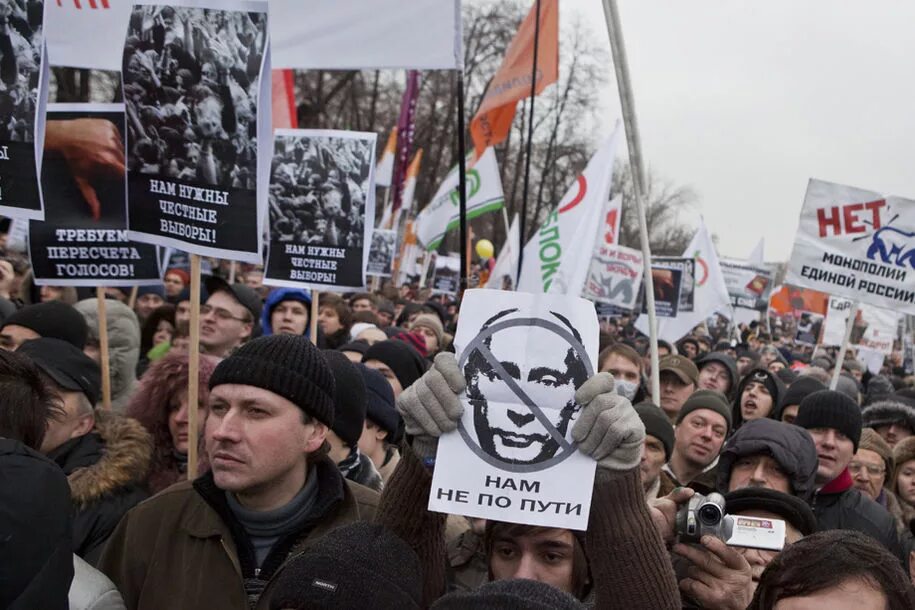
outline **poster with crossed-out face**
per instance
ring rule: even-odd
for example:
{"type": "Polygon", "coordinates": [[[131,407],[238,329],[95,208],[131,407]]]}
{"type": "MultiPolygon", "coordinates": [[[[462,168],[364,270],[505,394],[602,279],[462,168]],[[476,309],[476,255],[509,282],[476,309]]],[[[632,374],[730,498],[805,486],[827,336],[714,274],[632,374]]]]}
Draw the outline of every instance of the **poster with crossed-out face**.
{"type": "Polygon", "coordinates": [[[456,354],[467,385],[461,400],[465,408],[457,430],[441,437],[429,505],[430,510],[541,526],[583,529],[587,527],[595,465],[594,460],[580,452],[570,433],[583,408],[574,401],[575,392],[594,372],[597,353],[598,323],[593,305],[585,299],[490,290],[466,291],[455,341],[456,354]]]}

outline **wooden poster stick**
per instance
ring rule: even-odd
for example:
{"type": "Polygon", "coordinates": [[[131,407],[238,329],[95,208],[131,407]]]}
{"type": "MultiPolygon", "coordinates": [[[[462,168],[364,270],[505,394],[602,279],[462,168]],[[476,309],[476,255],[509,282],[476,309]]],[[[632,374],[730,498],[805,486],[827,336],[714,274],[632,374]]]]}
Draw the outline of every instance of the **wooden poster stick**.
{"type": "Polygon", "coordinates": [[[191,269],[191,293],[190,297],[191,307],[189,327],[189,348],[188,393],[188,464],[187,475],[189,481],[196,478],[198,467],[198,414],[200,335],[201,261],[200,256],[192,253],[190,257],[191,269]]]}
{"type": "Polygon", "coordinates": [[[96,287],[99,344],[99,364],[101,369],[102,387],[102,408],[105,410],[111,410],[111,382],[109,352],[109,344],[107,322],[106,293],[104,287],[96,287]]]}
{"type": "Polygon", "coordinates": [[[128,307],[132,310],[134,309],[138,296],[138,286],[134,285],[131,290],[128,301],[128,307]]]}
{"type": "Polygon", "coordinates": [[[319,303],[320,293],[316,290],[311,290],[311,308],[309,321],[310,331],[310,336],[313,344],[317,346],[318,319],[319,309],[319,303]]]}

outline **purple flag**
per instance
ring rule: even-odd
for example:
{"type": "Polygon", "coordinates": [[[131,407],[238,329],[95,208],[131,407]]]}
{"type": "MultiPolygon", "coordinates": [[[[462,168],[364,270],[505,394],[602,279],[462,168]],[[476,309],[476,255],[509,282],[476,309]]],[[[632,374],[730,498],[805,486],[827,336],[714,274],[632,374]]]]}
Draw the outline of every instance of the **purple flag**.
{"type": "Polygon", "coordinates": [[[395,214],[401,208],[406,174],[412,152],[415,129],[415,112],[419,89],[419,71],[413,70],[407,72],[407,84],[403,96],[400,114],[397,125],[397,152],[392,185],[393,189],[392,206],[392,213],[395,214]]]}

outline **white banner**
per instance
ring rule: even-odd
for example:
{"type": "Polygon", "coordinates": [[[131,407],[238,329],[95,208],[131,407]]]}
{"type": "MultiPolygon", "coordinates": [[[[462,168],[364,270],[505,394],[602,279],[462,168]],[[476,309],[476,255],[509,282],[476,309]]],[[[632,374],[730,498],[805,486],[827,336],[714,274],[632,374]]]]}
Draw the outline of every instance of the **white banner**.
{"type": "MultiPolygon", "coordinates": [[[[401,0],[308,0],[269,0],[269,14],[274,68],[307,69],[462,69],[463,63],[460,0],[416,0],[406,3],[401,0]]],[[[51,65],[121,71],[123,42],[133,3],[123,0],[45,0],[48,8],[46,34],[51,65]]],[[[200,7],[225,8],[222,0],[197,3],[200,7]]],[[[167,40],[173,24],[166,15],[161,24],[167,40]]]]}
{"type": "MultiPolygon", "coordinates": [[[[459,177],[457,166],[447,175],[430,202],[417,216],[415,223],[417,238],[428,250],[436,250],[447,232],[459,226],[459,177]]],[[[475,164],[466,170],[466,218],[470,220],[484,213],[501,209],[505,205],[501,179],[494,149],[490,146],[481,156],[475,164]]]]}
{"type": "Polygon", "coordinates": [[[721,259],[720,266],[732,305],[736,307],[766,311],[768,307],[768,302],[772,287],[772,275],[770,271],[761,265],[750,262],[733,259],[721,259]]]}
{"type": "Polygon", "coordinates": [[[465,293],[455,341],[456,353],[468,385],[461,399],[465,409],[458,430],[441,436],[430,495],[429,510],[518,523],[583,530],[587,528],[596,462],[581,452],[570,433],[582,409],[574,400],[575,391],[594,373],[597,355],[599,327],[593,304],[584,299],[488,290],[470,290],[465,293]]]}
{"type": "Polygon", "coordinates": [[[616,245],[601,245],[592,258],[588,277],[582,296],[591,300],[630,310],[636,306],[644,270],[643,258],[639,250],[616,245]]]}
{"type": "Polygon", "coordinates": [[[786,282],[904,313],[915,314],[915,201],[896,197],[884,197],[878,193],[812,179],[808,186],[792,254],[788,265],[786,282]]]}
{"type": "Polygon", "coordinates": [[[602,226],[601,215],[610,193],[615,153],[622,130],[618,121],[615,131],[594,155],[583,172],[569,189],[538,231],[525,246],[523,253],[523,264],[517,289],[525,292],[580,295],[588,275],[598,229],[602,226]]]}

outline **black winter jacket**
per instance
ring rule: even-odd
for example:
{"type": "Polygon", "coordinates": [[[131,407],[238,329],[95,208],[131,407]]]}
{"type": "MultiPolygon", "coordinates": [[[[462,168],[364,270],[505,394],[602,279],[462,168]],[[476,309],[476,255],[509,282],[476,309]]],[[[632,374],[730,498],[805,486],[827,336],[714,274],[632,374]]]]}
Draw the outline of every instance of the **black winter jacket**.
{"type": "Polygon", "coordinates": [[[48,457],[56,462],[67,477],[70,486],[74,508],[73,543],[72,551],[92,565],[96,566],[105,542],[128,510],[149,496],[142,485],[148,471],[151,457],[151,437],[137,420],[97,410],[95,428],[89,434],[70,440],[49,453],[48,457]]]}

